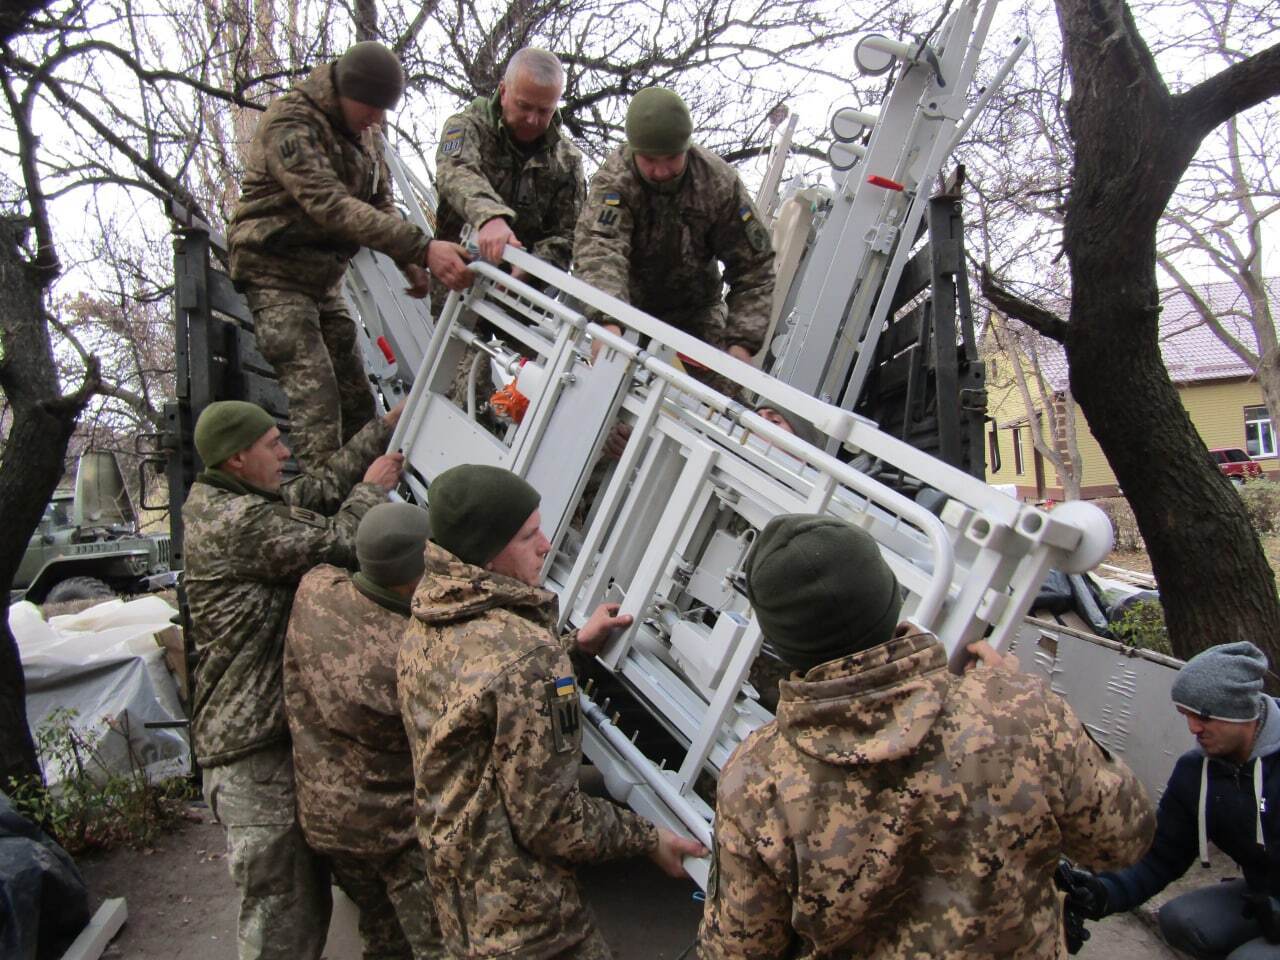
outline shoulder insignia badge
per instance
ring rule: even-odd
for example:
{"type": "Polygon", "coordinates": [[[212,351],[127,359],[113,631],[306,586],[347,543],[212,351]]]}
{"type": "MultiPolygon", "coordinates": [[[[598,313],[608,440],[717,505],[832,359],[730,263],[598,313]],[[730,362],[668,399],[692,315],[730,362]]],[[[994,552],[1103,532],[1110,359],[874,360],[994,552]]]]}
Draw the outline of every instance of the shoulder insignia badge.
{"type": "Polygon", "coordinates": [[[303,133],[291,133],[280,142],[279,155],[282,163],[289,168],[303,161],[310,151],[311,142],[310,137],[303,133]]]}
{"type": "Polygon", "coordinates": [[[768,248],[769,242],[769,238],[768,233],[762,224],[757,220],[751,219],[746,226],[746,234],[748,241],[754,250],[758,252],[763,252],[768,248]]]}
{"type": "Polygon", "coordinates": [[[580,724],[580,708],[578,691],[574,678],[570,676],[564,676],[545,683],[545,693],[549,709],[554,747],[557,753],[564,753],[578,749],[577,735],[580,724]]]}
{"type": "Polygon", "coordinates": [[[618,213],[614,210],[610,208],[604,208],[600,213],[597,219],[598,224],[604,226],[614,226],[618,220],[618,213]]]}
{"type": "Polygon", "coordinates": [[[327,519],[321,514],[303,507],[294,506],[289,508],[289,516],[294,520],[312,527],[323,528],[327,526],[327,519]]]}
{"type": "Polygon", "coordinates": [[[611,206],[615,207],[620,205],[621,201],[620,193],[611,191],[603,195],[602,202],[607,206],[611,206]]]}
{"type": "Polygon", "coordinates": [[[750,207],[744,204],[739,209],[738,214],[743,223],[753,220],[753,213],[750,207]]]}
{"type": "Polygon", "coordinates": [[[462,126],[454,126],[447,129],[443,136],[440,147],[440,152],[448,156],[454,155],[460,153],[464,142],[465,130],[462,126]]]}

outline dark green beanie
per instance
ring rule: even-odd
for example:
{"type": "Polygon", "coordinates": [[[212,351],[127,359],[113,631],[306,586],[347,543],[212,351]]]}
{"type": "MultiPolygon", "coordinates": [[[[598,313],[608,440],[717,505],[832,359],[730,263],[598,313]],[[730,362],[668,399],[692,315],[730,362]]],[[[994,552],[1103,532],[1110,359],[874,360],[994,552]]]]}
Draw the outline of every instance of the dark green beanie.
{"type": "Polygon", "coordinates": [[[233,455],[249,447],[276,425],[274,418],[258,405],[243,401],[218,401],[208,405],[199,416],[194,431],[194,440],[198,454],[207,467],[216,467],[233,455]]]}
{"type": "Polygon", "coordinates": [[[676,92],[667,88],[652,87],[639,91],[632,100],[628,109],[625,124],[627,142],[634,152],[650,156],[669,156],[687,151],[691,145],[692,121],[688,108],[676,92]]]}
{"type": "Polygon", "coordinates": [[[540,495],[530,484],[510,471],[496,466],[468,464],[454,467],[440,474],[430,485],[428,491],[430,521],[434,542],[467,563],[482,566],[498,554],[539,507],[540,495]]]}
{"type": "Polygon", "coordinates": [[[405,81],[403,69],[396,55],[385,46],[375,41],[363,41],[349,48],[336,62],[335,79],[339,95],[370,106],[386,110],[394,109],[403,92],[405,81]]]}
{"type": "Polygon", "coordinates": [[[787,665],[806,671],[819,664],[873,647],[892,638],[902,601],[896,577],[882,557],[877,543],[867,532],[833,517],[791,513],[773,518],[759,534],[745,563],[748,596],[765,638],[787,665]]]}
{"type": "Polygon", "coordinates": [[[383,587],[397,587],[416,581],[424,570],[424,547],[430,535],[429,515],[425,509],[403,502],[385,502],[372,507],[361,520],[356,534],[356,550],[360,571],[373,582],[383,587]]]}

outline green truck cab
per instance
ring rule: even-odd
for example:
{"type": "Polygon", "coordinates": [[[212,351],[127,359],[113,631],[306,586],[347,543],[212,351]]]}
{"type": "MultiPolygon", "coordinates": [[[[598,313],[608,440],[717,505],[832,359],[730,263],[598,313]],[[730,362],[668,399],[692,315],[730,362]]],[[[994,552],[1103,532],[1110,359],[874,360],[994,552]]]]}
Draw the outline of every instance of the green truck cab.
{"type": "Polygon", "coordinates": [[[25,599],[38,603],[113,596],[119,593],[139,593],[172,585],[177,577],[170,567],[170,537],[166,534],[140,534],[137,519],[115,455],[109,452],[88,452],[80,457],[74,489],[56,491],[30,541],[15,576],[9,602],[25,599]]]}

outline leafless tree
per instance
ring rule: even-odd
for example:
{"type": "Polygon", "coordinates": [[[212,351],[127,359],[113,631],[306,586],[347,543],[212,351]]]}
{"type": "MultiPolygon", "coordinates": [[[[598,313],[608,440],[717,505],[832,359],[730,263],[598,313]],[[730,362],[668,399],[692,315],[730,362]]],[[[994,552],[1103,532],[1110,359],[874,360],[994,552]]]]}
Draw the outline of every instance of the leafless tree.
{"type": "Polygon", "coordinates": [[[1211,644],[1236,639],[1252,639],[1280,663],[1280,610],[1274,578],[1238,496],[1217,471],[1179,399],[1159,352],[1156,232],[1170,200],[1205,138],[1238,114],[1280,93],[1280,44],[1267,46],[1272,37],[1235,36],[1242,53],[1236,62],[1184,88],[1171,89],[1124,0],[1054,0],[1071,87],[1065,116],[1073,150],[1063,215],[1063,247],[1070,271],[1070,312],[1065,320],[1006,289],[1005,311],[1065,345],[1071,388],[1133,509],[1158,579],[1174,650],[1184,658],[1211,644]]]}

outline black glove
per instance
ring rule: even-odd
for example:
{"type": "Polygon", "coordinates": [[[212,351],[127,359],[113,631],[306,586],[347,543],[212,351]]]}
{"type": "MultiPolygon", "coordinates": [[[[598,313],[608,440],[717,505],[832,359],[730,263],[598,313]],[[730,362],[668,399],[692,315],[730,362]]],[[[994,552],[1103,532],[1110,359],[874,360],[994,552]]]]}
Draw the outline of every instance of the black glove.
{"type": "Polygon", "coordinates": [[[1058,887],[1067,893],[1067,905],[1089,920],[1099,920],[1111,913],[1107,891],[1102,881],[1091,872],[1074,867],[1068,861],[1062,860],[1054,877],[1058,887]]]}
{"type": "Polygon", "coordinates": [[[1245,918],[1257,921],[1267,942],[1271,944],[1280,944],[1280,900],[1263,892],[1251,892],[1245,895],[1245,904],[1241,912],[1245,918]]]}

